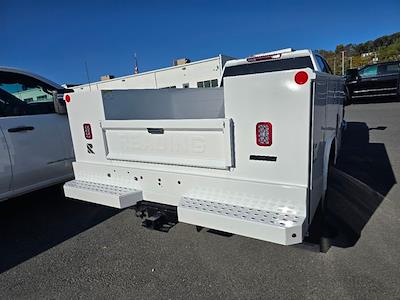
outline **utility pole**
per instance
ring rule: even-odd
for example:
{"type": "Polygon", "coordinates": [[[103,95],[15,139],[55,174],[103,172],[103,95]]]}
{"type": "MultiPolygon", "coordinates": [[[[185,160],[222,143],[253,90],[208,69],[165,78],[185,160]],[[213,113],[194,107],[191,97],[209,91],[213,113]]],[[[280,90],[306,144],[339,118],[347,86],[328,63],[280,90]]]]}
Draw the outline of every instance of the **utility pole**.
{"type": "Polygon", "coordinates": [[[336,74],[336,55],[334,56],[333,67],[333,72],[335,76],[336,74]]]}
{"type": "Polygon", "coordinates": [[[134,74],[138,74],[139,72],[137,57],[136,53],[134,53],[135,66],[134,67],[134,74]]]}
{"type": "Polygon", "coordinates": [[[342,77],[344,75],[345,69],[345,61],[344,63],[345,55],[345,51],[341,51],[342,57],[342,77]]]}
{"type": "Polygon", "coordinates": [[[350,56],[350,69],[352,69],[352,56],[350,56]]]}

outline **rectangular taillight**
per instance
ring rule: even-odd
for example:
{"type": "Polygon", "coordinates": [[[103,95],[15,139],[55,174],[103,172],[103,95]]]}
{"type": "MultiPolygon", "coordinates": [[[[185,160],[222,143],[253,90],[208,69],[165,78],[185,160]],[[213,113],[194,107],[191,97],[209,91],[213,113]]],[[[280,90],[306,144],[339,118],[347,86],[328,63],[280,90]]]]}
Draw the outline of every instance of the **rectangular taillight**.
{"type": "Polygon", "coordinates": [[[269,122],[260,122],[256,124],[256,142],[258,146],[271,146],[272,144],[272,124],[269,122]]]}
{"type": "Polygon", "coordinates": [[[83,126],[85,138],[90,140],[91,138],[92,140],[92,134],[91,125],[87,123],[85,124],[83,124],[83,126]]]}

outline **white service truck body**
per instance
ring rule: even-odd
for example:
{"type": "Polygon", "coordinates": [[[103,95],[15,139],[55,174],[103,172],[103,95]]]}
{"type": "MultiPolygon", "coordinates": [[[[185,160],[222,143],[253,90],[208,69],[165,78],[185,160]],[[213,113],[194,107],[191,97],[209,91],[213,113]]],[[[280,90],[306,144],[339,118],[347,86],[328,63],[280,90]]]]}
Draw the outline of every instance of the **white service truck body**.
{"type": "Polygon", "coordinates": [[[343,79],[330,73],[322,58],[308,50],[296,51],[286,50],[278,51],[226,62],[223,74],[223,87],[212,89],[153,90],[109,90],[74,93],[67,105],[76,159],[74,166],[75,180],[64,184],[65,196],[119,208],[128,207],[144,201],[177,207],[178,221],[286,245],[302,242],[319,203],[326,191],[329,160],[336,157],[340,144],[343,115],[343,79]]]}

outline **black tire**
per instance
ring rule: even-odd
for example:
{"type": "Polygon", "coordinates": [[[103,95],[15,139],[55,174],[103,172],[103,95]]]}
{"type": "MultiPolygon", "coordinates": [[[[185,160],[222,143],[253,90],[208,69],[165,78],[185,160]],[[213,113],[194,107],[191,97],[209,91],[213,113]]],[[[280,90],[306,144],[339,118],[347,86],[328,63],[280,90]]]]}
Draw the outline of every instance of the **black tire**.
{"type": "Polygon", "coordinates": [[[345,93],[345,101],[344,106],[347,106],[352,104],[352,101],[350,93],[347,87],[346,86],[345,93]]]}
{"type": "MultiPolygon", "coordinates": [[[[327,204],[327,195],[325,195],[325,199],[321,198],[319,204],[309,228],[309,235],[306,241],[315,244],[319,244],[319,249],[321,253],[326,253],[330,249],[332,237],[334,236],[334,231],[331,227],[329,223],[328,209],[327,204]]],[[[334,165],[335,151],[335,143],[333,142],[330,150],[328,167],[327,176],[327,191],[330,181],[331,169],[334,165]]]]}

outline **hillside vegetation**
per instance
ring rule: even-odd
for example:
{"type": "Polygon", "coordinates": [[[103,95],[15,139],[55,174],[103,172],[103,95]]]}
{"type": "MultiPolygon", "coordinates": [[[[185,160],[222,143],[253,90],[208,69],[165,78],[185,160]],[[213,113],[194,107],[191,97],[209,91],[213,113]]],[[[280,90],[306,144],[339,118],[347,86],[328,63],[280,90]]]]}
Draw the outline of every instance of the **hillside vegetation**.
{"type": "Polygon", "coordinates": [[[335,51],[318,50],[319,53],[324,56],[329,64],[336,74],[341,74],[342,68],[342,51],[345,51],[345,70],[351,67],[353,68],[357,68],[370,63],[387,61],[400,60],[400,32],[398,32],[393,34],[377,38],[377,39],[358,44],[337,45],[335,51]]]}

